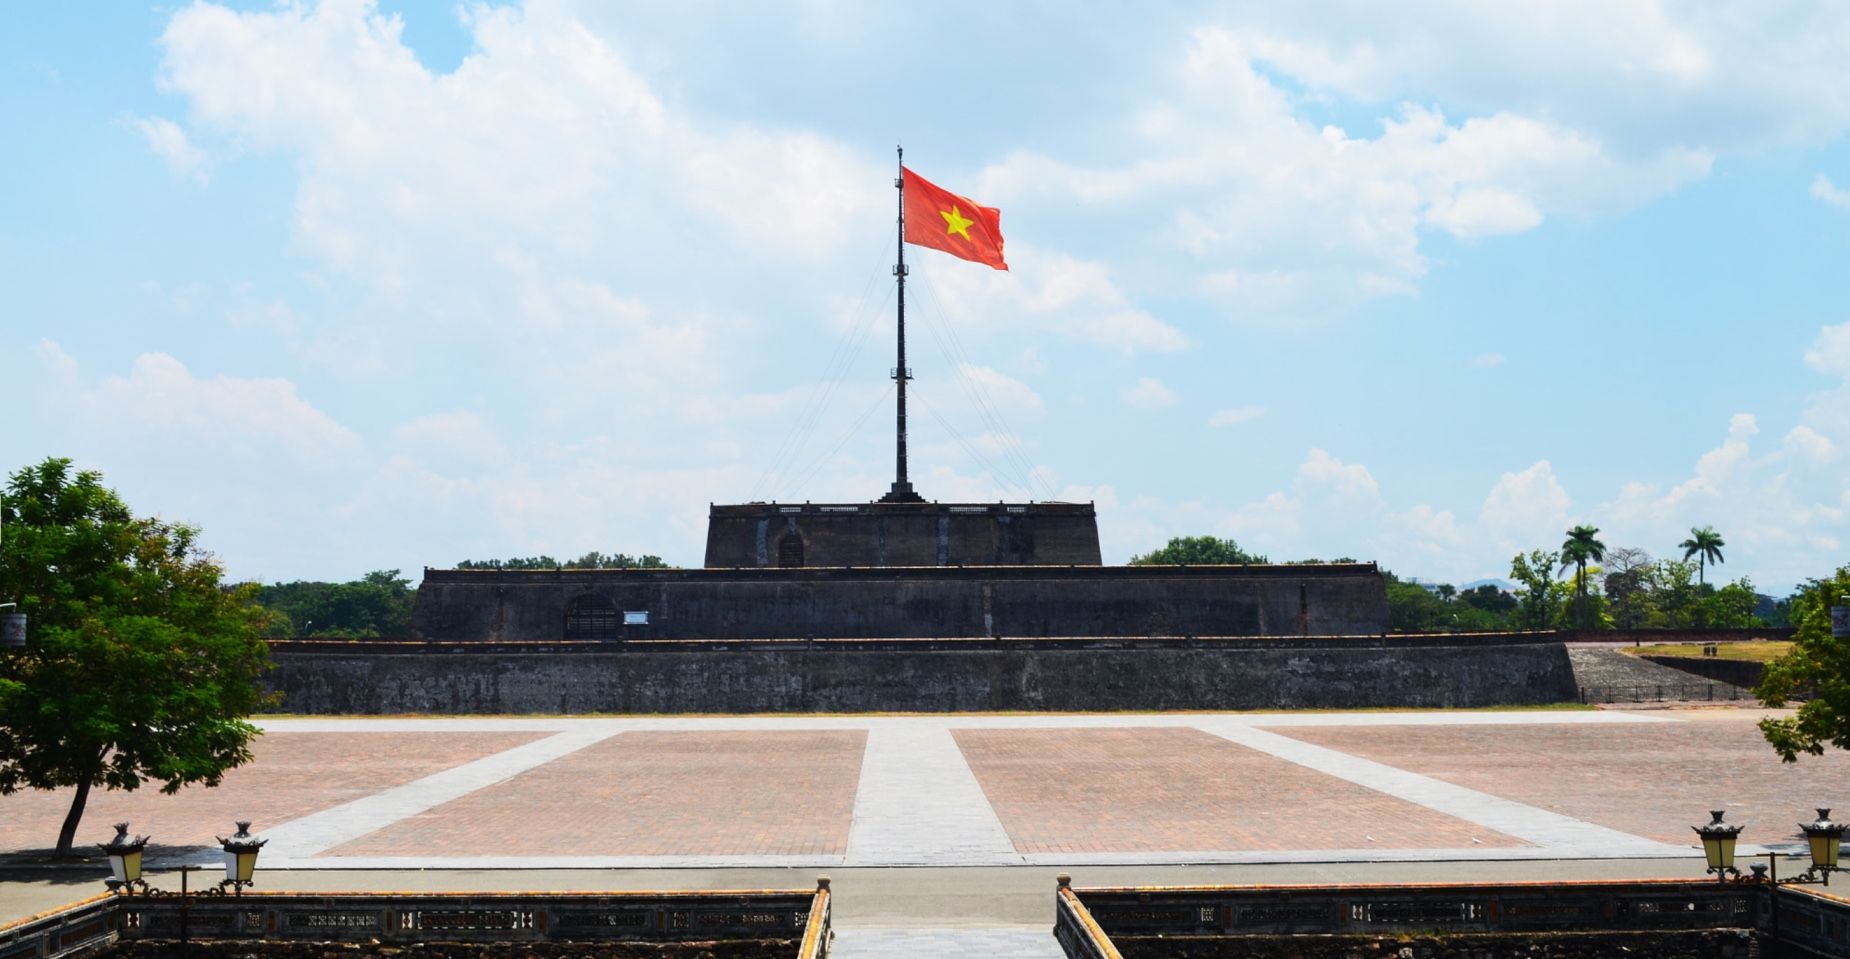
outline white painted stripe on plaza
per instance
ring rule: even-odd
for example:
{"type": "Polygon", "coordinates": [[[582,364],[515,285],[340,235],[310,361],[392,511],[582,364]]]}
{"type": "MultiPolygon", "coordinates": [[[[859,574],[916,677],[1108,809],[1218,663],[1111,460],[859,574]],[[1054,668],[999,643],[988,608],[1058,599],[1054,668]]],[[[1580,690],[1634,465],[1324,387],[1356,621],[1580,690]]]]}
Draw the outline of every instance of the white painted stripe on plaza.
{"type": "Polygon", "coordinates": [[[868,732],[848,844],[847,864],[853,866],[923,865],[1005,865],[1022,861],[948,728],[875,728],[868,732]]]}
{"type": "Polygon", "coordinates": [[[1670,845],[1506,799],[1249,726],[1205,723],[1199,728],[1236,743],[1316,771],[1461,819],[1555,852],[1572,851],[1574,855],[1625,858],[1688,854],[1687,848],[1670,845]]]}
{"type": "Polygon", "coordinates": [[[423,777],[414,781],[299,818],[261,833],[269,841],[265,852],[275,859],[299,859],[309,857],[557,759],[610,737],[619,730],[595,726],[573,729],[423,777]]]}

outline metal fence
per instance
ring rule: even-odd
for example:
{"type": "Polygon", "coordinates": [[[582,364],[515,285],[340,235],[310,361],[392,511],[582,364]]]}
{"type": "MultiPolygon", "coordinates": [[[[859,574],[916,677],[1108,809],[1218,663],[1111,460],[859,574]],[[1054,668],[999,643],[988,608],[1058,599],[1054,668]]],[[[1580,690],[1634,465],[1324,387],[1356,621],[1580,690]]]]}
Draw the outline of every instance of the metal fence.
{"type": "Polygon", "coordinates": [[[1711,682],[1598,685],[1578,687],[1580,703],[1589,704],[1638,703],[1648,702],[1721,702],[1756,701],[1752,691],[1731,684],[1711,682]]]}
{"type": "Polygon", "coordinates": [[[1240,886],[1071,888],[1063,875],[1057,893],[1055,935],[1067,959],[1121,959],[1114,937],[1126,942],[1175,937],[1225,942],[1250,937],[1306,937],[1305,946],[1323,939],[1325,951],[1304,948],[1305,955],[1337,955],[1326,940],[1331,936],[1472,933],[1520,935],[1562,932],[1685,932],[1707,930],[1757,931],[1771,940],[1777,955],[1850,957],[1850,900],[1821,889],[1756,882],[1719,883],[1707,880],[1638,880],[1330,886],[1240,886]]]}
{"type": "Polygon", "coordinates": [[[671,944],[745,940],[795,942],[798,959],[828,959],[832,945],[831,908],[826,878],[814,890],[774,890],[641,892],[411,893],[248,893],[238,896],[165,894],[97,897],[0,928],[0,959],[49,959],[85,953],[117,940],[294,940],[400,944],[432,941],[484,943],[641,941],[657,944],[669,956],[671,944]]]}

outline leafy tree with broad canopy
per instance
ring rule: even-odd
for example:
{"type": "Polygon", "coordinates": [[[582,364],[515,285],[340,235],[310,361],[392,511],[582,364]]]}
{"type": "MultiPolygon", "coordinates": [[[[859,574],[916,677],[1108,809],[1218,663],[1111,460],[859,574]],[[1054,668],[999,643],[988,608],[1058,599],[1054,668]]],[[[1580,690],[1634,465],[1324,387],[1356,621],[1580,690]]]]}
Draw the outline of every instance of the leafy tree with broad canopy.
{"type": "Polygon", "coordinates": [[[1793,762],[1801,752],[1820,756],[1827,745],[1850,750],[1850,640],[1831,635],[1831,606],[1850,604],[1850,565],[1838,569],[1831,578],[1811,581],[1792,599],[1792,619],[1796,626],[1793,650],[1769,665],[1755,693],[1767,706],[1782,707],[1794,698],[1807,697],[1791,717],[1762,719],[1759,725],[1764,735],[1785,762],[1793,762]]]}
{"type": "Polygon", "coordinates": [[[1266,557],[1246,552],[1233,540],[1204,535],[1171,538],[1166,545],[1149,553],[1131,557],[1128,565],[1226,565],[1263,564],[1267,562],[1266,557]]]}
{"type": "Polygon", "coordinates": [[[1556,569],[1562,566],[1560,553],[1533,549],[1527,554],[1519,554],[1512,558],[1510,577],[1523,588],[1517,593],[1518,605],[1512,617],[1517,625],[1527,628],[1546,629],[1554,625],[1555,611],[1559,605],[1564,586],[1553,578],[1556,569]]]}
{"type": "Polygon", "coordinates": [[[20,790],[76,787],[57,841],[57,855],[68,857],[92,787],[131,790],[154,780],[169,794],[188,784],[218,785],[224,772],[251,759],[249,744],[259,731],[244,718],[264,702],[257,679],[269,660],[261,635],[267,613],[253,603],[255,585],[225,587],[218,563],[197,548],[197,529],[155,518],[137,518],[96,472],[74,470],[70,460],[53,458],[11,474],[0,509],[0,589],[31,618],[27,647],[0,650],[0,795],[20,790]]]}

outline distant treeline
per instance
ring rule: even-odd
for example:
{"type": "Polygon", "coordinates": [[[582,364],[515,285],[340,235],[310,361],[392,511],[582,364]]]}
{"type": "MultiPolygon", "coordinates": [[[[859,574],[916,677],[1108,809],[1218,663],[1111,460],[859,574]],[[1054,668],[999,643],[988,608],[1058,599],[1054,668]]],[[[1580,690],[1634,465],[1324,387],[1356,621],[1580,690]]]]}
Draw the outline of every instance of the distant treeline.
{"type": "MultiPolygon", "coordinates": [[[[1462,590],[1452,585],[1404,580],[1389,570],[1381,570],[1390,609],[1391,629],[1396,632],[1448,632],[1581,627],[1595,629],[1788,626],[1792,621],[1792,598],[1780,600],[1756,592],[1747,577],[1721,585],[1705,583],[1705,568],[1720,560],[1721,538],[1706,526],[1678,547],[1686,551],[1685,559],[1656,559],[1640,548],[1609,548],[1585,535],[1596,548],[1585,556],[1604,565],[1581,565],[1572,554],[1573,538],[1559,551],[1535,550],[1513,557],[1510,570],[1511,590],[1488,584],[1462,590]]],[[[1175,537],[1160,549],[1130,558],[1131,565],[1264,564],[1266,557],[1245,550],[1233,540],[1209,536],[1175,537]]],[[[1346,557],[1332,562],[1354,562],[1346,557]]]]}
{"type": "Polygon", "coordinates": [[[371,572],[358,580],[342,583],[301,581],[262,585],[256,600],[274,615],[264,633],[271,639],[313,636],[337,638],[408,637],[415,591],[397,569],[371,572]]]}

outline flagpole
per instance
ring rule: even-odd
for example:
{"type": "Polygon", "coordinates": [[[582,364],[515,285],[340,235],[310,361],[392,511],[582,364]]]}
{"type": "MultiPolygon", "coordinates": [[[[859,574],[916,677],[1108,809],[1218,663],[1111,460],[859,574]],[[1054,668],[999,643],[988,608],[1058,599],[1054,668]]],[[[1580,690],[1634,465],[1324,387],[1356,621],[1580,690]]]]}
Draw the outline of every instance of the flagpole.
{"type": "Polygon", "coordinates": [[[905,282],[908,271],[904,260],[905,226],[903,145],[896,148],[901,175],[894,180],[898,193],[898,216],[897,261],[893,268],[897,286],[897,364],[891,374],[897,385],[896,478],[890,491],[882,497],[881,502],[922,502],[923,498],[916,493],[908,481],[907,426],[906,392],[911,373],[906,364],[905,341],[905,282]]]}

